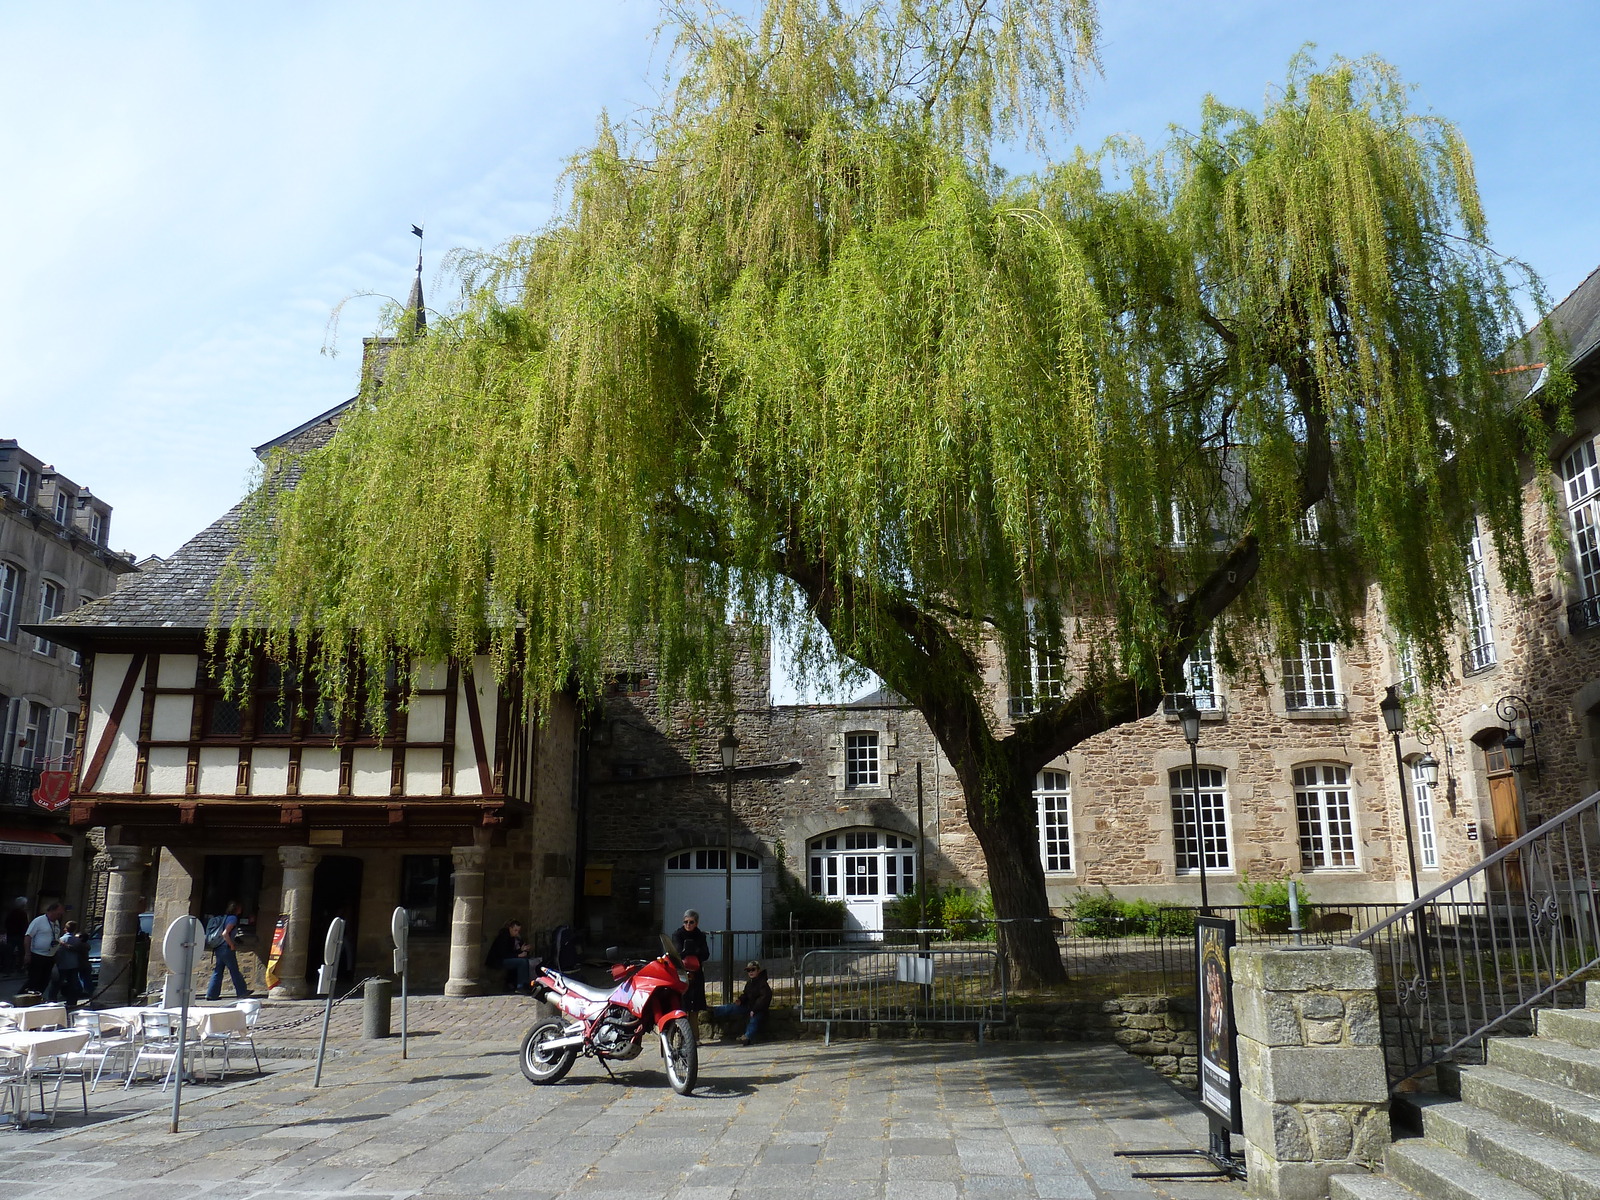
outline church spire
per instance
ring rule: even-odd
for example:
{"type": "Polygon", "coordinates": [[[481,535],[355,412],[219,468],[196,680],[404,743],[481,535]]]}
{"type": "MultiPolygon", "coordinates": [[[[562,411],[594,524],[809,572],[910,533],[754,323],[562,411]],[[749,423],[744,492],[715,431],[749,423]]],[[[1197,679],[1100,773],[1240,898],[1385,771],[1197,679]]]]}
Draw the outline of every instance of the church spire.
{"type": "Polygon", "coordinates": [[[419,240],[416,270],[406,308],[411,317],[412,325],[411,333],[415,336],[420,336],[426,333],[426,317],[422,286],[422,272],[423,266],[421,241],[423,237],[423,226],[412,224],[411,231],[419,240]]]}

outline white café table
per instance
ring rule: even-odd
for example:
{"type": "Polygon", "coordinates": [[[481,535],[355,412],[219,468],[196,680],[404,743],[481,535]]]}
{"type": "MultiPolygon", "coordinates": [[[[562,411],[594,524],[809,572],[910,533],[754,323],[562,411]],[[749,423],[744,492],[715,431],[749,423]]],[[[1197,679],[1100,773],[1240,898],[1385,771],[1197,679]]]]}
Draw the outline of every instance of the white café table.
{"type": "Polygon", "coordinates": [[[52,1026],[65,1026],[68,1022],[66,1006],[62,1004],[39,1004],[31,1007],[4,1009],[4,1015],[13,1020],[20,1031],[33,1031],[42,1030],[52,1026]]]}
{"type": "Polygon", "coordinates": [[[67,1029],[27,1032],[0,1033],[0,1048],[24,1055],[28,1070],[36,1068],[40,1061],[60,1055],[76,1052],[83,1049],[89,1039],[88,1032],[80,1030],[67,1029]]]}
{"type": "MultiPolygon", "coordinates": [[[[188,1013],[189,1027],[201,1037],[244,1031],[247,1027],[245,1012],[229,1006],[221,1008],[190,1006],[188,1013]]],[[[121,1007],[102,1010],[100,1014],[103,1020],[108,1019],[119,1024],[132,1035],[141,1032],[143,1019],[146,1014],[165,1013],[177,1018],[182,1012],[181,1008],[163,1008],[158,1007],[121,1007]]]]}

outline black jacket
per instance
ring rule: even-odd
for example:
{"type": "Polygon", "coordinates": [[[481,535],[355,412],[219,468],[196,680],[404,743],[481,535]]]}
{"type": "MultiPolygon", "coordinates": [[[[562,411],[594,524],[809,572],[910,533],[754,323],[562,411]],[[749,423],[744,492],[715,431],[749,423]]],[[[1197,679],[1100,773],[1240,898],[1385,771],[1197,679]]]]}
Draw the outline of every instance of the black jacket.
{"type": "Polygon", "coordinates": [[[766,1013],[770,1007],[772,996],[772,989],[765,970],[761,970],[747,980],[739,1003],[753,1013],[766,1013]]]}
{"type": "Polygon", "coordinates": [[[681,926],[669,935],[680,957],[696,957],[700,962],[702,969],[710,956],[709,944],[706,936],[697,926],[693,931],[681,926]]]}
{"type": "Polygon", "coordinates": [[[501,968],[507,959],[520,956],[527,944],[523,939],[514,937],[503,927],[492,941],[486,957],[486,966],[493,968],[501,968]]]}

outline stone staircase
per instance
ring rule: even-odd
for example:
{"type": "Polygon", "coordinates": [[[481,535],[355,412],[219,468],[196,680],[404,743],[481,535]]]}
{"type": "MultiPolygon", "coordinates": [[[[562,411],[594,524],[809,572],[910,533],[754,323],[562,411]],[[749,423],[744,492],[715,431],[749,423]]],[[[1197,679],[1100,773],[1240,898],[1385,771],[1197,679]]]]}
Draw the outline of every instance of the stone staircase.
{"type": "Polygon", "coordinates": [[[1452,1095],[1418,1094],[1405,1098],[1420,1112],[1422,1136],[1395,1141],[1387,1151],[1385,1175],[1338,1175],[1329,1182],[1332,1200],[1600,1200],[1600,986],[1590,983],[1583,1009],[1547,1009],[1537,1012],[1533,1037],[1489,1039],[1483,1064],[1440,1068],[1440,1084],[1452,1095]]]}

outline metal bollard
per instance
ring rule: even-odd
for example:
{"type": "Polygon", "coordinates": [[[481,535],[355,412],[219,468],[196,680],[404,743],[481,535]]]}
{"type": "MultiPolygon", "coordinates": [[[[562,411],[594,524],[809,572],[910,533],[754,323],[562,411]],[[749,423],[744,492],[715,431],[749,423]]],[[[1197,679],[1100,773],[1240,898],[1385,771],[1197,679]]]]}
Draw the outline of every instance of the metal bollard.
{"type": "Polygon", "coordinates": [[[391,1005],[393,985],[389,979],[368,979],[364,985],[364,993],[362,1037],[366,1039],[388,1038],[391,1034],[391,1005]]]}

